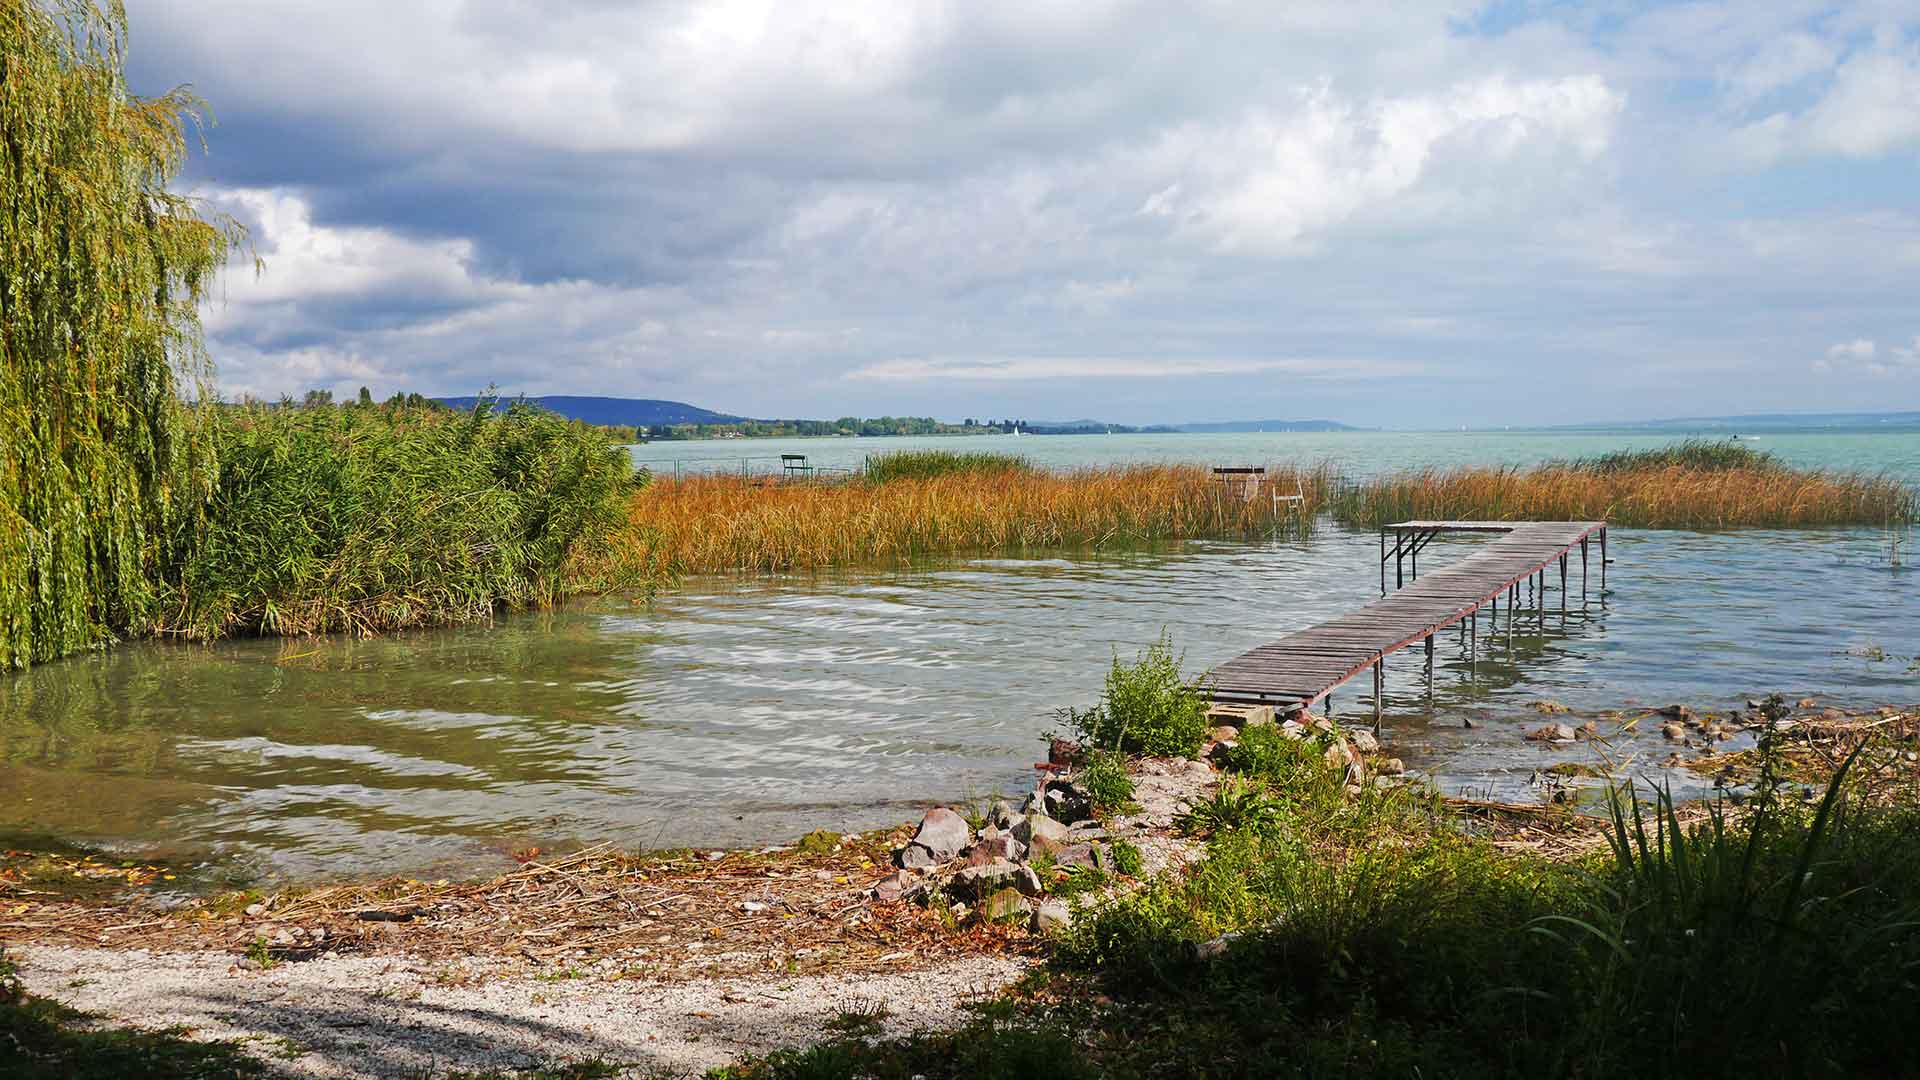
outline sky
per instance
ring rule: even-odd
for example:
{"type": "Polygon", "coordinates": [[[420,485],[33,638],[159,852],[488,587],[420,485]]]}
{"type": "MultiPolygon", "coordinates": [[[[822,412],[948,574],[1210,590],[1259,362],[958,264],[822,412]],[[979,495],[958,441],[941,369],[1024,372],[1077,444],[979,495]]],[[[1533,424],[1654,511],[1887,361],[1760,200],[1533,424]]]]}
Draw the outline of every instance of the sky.
{"type": "Polygon", "coordinates": [[[1318,417],[1377,427],[1536,424],[1732,413],[1920,408],[1920,2],[1549,3],[1537,2],[962,0],[575,0],[128,0],[133,88],[147,95],[191,83],[216,119],[181,184],[248,226],[263,270],[236,262],[203,315],[223,394],[505,391],[666,398],[753,417],[908,415],[1155,422],[1318,417]]]}

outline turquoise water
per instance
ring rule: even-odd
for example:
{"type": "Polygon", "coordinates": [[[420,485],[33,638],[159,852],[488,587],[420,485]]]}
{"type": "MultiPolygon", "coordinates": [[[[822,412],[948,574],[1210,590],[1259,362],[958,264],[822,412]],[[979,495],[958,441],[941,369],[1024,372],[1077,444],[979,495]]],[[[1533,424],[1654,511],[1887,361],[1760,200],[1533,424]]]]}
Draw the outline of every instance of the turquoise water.
{"type": "MultiPolygon", "coordinates": [[[[650,605],[605,599],[474,629],[355,639],[237,641],[209,647],[140,643],[0,677],[0,837],[58,837],[205,862],[203,872],[308,879],[375,873],[480,874],[507,866],[512,848],[609,840],[625,846],[759,844],[788,840],[810,829],[891,825],[928,802],[978,797],[1027,785],[1058,708],[1093,701],[1109,661],[1170,632],[1195,673],[1260,643],[1378,596],[1377,537],[1330,527],[1305,540],[1185,543],[1112,556],[1060,552],[837,574],[694,579],[650,605]]],[[[1614,530],[1609,594],[1601,602],[1596,577],[1563,624],[1554,597],[1545,620],[1521,620],[1512,639],[1488,633],[1471,663],[1457,639],[1442,639],[1432,710],[1414,658],[1389,663],[1384,732],[1390,748],[1449,790],[1538,799],[1533,774],[1556,761],[1583,760],[1701,790],[1652,723],[1625,731],[1609,713],[1674,702],[1721,710],[1768,691],[1859,707],[1920,702],[1920,553],[1873,529],[1705,533],[1614,530]],[[1557,750],[1524,739],[1547,699],[1599,720],[1610,741],[1557,750]]],[[[1378,465],[1519,461],[1667,442],[1602,436],[1315,435],[1019,438],[1018,449],[1052,465],[1118,460],[1330,460],[1378,465]]],[[[1798,463],[1920,473],[1920,436],[1772,436],[1759,443],[1798,463]]],[[[819,461],[855,462],[869,449],[959,440],[795,441],[819,461]]],[[[757,454],[781,444],[639,447],[657,463],[693,449],[757,454]]],[[[1372,718],[1364,679],[1334,696],[1346,718],[1372,718]]],[[[1430,547],[1422,569],[1472,549],[1465,537],[1430,547]]]]}
{"type": "MultiPolygon", "coordinates": [[[[1623,449],[1646,449],[1669,445],[1684,436],[1670,434],[1495,432],[1440,433],[1388,432],[1221,434],[766,439],[657,442],[630,448],[635,460],[669,476],[676,471],[750,470],[758,472],[778,470],[780,454],[805,454],[813,466],[832,469],[858,468],[869,454],[924,448],[1016,452],[1043,466],[1061,467],[1165,461],[1219,465],[1269,463],[1331,463],[1351,479],[1410,468],[1462,465],[1526,465],[1549,459],[1582,457],[1623,449]]],[[[1891,434],[1827,433],[1766,434],[1743,442],[1799,467],[1886,472],[1920,482],[1920,431],[1891,434]]]]}

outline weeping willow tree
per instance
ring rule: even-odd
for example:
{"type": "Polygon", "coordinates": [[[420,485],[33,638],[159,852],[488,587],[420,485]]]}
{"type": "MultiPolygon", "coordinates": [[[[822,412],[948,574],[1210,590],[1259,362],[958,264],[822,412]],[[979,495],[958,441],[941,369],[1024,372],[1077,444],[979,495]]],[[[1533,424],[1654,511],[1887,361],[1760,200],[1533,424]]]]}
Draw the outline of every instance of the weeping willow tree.
{"type": "Polygon", "coordinates": [[[203,409],[183,404],[183,395],[205,402],[209,369],[201,341],[197,307],[239,235],[233,225],[201,216],[192,200],[167,190],[180,171],[198,116],[196,99],[182,89],[154,99],[132,95],[124,79],[125,11],[117,0],[107,9],[82,0],[0,0],[0,276],[0,670],[85,649],[150,623],[158,589],[216,481],[212,433],[203,409]]]}

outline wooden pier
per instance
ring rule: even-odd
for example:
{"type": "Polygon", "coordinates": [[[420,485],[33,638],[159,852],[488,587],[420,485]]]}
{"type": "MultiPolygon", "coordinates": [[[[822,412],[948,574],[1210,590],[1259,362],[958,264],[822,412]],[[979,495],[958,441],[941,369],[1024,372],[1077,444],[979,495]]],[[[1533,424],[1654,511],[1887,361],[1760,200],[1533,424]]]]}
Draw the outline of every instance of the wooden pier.
{"type": "Polygon", "coordinates": [[[1370,669],[1373,674],[1373,710],[1376,727],[1380,719],[1386,656],[1423,642],[1429,697],[1432,692],[1435,634],[1459,624],[1471,657],[1476,657],[1480,610],[1490,608],[1496,633],[1501,599],[1506,598],[1509,642],[1523,584],[1538,598],[1534,609],[1545,622],[1547,573],[1557,563],[1563,624],[1569,607],[1568,577],[1573,553],[1579,551],[1581,607],[1586,606],[1591,545],[1598,542],[1601,591],[1605,589],[1607,524],[1603,521],[1571,522],[1411,521],[1385,526],[1381,531],[1381,599],[1333,620],[1303,629],[1221,664],[1201,686],[1213,701],[1272,706],[1281,713],[1305,710],[1326,699],[1336,687],[1370,669]],[[1436,536],[1446,532],[1501,534],[1470,554],[1421,578],[1417,556],[1436,536]],[[1390,589],[1387,562],[1394,564],[1390,589]]]}

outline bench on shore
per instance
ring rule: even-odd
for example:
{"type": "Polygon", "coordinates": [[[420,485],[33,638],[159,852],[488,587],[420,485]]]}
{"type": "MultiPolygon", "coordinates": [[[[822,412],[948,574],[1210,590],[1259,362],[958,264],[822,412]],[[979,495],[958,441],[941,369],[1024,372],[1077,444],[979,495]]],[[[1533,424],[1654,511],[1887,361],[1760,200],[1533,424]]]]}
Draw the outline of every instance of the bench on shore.
{"type": "Polygon", "coordinates": [[[1296,476],[1295,491],[1290,494],[1282,494],[1268,475],[1264,466],[1229,466],[1212,468],[1213,478],[1221,484],[1228,497],[1252,502],[1264,488],[1270,496],[1276,517],[1282,503],[1297,511],[1304,508],[1304,495],[1296,476]]]}

